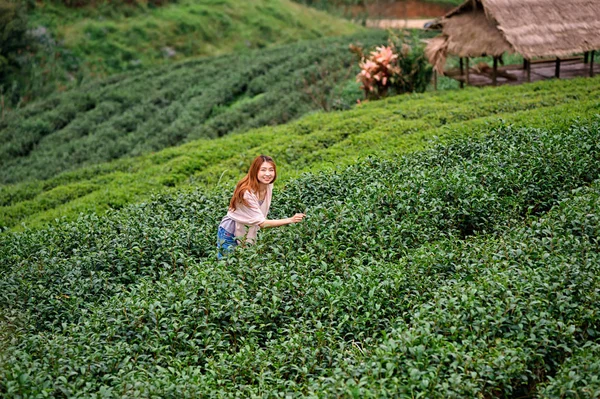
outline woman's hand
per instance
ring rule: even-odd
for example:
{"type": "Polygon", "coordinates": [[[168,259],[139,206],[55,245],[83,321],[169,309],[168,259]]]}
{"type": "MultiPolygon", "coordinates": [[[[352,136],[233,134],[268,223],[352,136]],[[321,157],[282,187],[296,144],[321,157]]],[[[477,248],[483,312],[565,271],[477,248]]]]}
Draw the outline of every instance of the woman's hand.
{"type": "Polygon", "coordinates": [[[290,223],[297,223],[301,221],[302,221],[305,216],[305,214],[301,213],[296,213],[295,215],[290,218],[289,217],[290,223]]]}

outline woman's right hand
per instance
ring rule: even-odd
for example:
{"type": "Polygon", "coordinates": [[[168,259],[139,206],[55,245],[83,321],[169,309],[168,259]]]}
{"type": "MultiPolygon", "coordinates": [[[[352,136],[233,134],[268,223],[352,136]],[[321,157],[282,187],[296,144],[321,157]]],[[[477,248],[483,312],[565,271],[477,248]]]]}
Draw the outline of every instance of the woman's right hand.
{"type": "Polygon", "coordinates": [[[303,213],[296,213],[295,215],[290,218],[289,217],[290,223],[297,223],[301,221],[302,221],[305,216],[305,214],[303,213]]]}

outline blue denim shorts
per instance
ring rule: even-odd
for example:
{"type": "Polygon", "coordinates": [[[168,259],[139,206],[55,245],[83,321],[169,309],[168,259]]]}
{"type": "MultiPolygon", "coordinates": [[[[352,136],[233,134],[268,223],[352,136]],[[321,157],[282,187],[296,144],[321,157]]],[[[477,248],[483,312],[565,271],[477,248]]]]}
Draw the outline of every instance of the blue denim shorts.
{"type": "Polygon", "coordinates": [[[225,256],[233,251],[238,244],[235,238],[234,234],[227,231],[221,227],[219,227],[217,237],[217,248],[218,252],[217,255],[218,259],[222,259],[224,255],[225,256]]]}

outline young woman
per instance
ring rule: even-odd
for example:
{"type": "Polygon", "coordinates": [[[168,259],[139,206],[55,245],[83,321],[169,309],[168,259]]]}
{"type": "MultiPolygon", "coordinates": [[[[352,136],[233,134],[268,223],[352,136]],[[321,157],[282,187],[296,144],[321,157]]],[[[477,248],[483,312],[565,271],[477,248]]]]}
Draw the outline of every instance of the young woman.
{"type": "Polygon", "coordinates": [[[237,245],[247,243],[253,244],[256,239],[256,235],[259,228],[277,227],[302,221],[305,215],[300,212],[289,218],[273,220],[267,219],[271,201],[273,184],[277,176],[275,162],[270,156],[260,155],[253,160],[247,175],[238,182],[230,202],[228,212],[219,225],[217,238],[218,258],[221,259],[223,255],[233,250],[237,245]]]}

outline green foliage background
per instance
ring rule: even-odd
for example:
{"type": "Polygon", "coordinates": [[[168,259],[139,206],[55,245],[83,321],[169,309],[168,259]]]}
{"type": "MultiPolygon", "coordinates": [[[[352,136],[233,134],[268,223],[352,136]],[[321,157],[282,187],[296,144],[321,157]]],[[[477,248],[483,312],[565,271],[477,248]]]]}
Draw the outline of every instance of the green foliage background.
{"type": "Polygon", "coordinates": [[[268,127],[217,139],[199,140],[144,156],[100,164],[65,173],[44,181],[37,180],[0,187],[0,225],[5,227],[38,226],[61,217],[74,218],[82,212],[103,211],[146,199],[152,191],[199,186],[208,188],[237,180],[246,170],[248,161],[258,153],[271,153],[282,167],[282,182],[303,172],[348,165],[363,157],[374,154],[388,157],[425,148],[437,137],[445,139],[455,136],[472,135],[484,126],[497,124],[500,118],[520,126],[543,127],[572,115],[590,116],[599,113],[597,95],[600,79],[580,79],[543,82],[515,87],[480,88],[392,97],[384,101],[367,103],[350,111],[314,114],[295,122],[278,127],[268,127]]]}
{"type": "Polygon", "coordinates": [[[21,1],[0,0],[0,100],[2,103],[0,109],[3,118],[5,111],[5,104],[18,100],[11,95],[15,91],[14,86],[21,84],[22,78],[19,73],[24,64],[25,54],[34,48],[34,42],[28,34],[27,29],[27,22],[28,22],[25,5],[21,1]]]}
{"type": "Polygon", "coordinates": [[[3,0],[0,4],[0,79],[4,79],[7,74],[17,67],[17,59],[20,51],[24,51],[28,43],[26,34],[27,26],[27,21],[23,7],[19,3],[3,0]]]}

